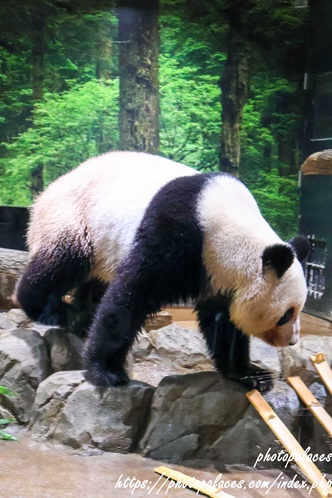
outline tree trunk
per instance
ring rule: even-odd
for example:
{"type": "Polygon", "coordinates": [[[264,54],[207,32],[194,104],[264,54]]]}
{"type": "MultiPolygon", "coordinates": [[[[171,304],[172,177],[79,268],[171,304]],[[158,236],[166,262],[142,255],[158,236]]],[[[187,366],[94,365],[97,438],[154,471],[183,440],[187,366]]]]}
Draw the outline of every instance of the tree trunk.
{"type": "Polygon", "coordinates": [[[120,148],[124,150],[134,150],[158,153],[159,149],[159,111],[158,78],[159,33],[158,24],[158,0],[137,0],[134,7],[129,6],[134,4],[130,1],[127,7],[120,7],[119,12],[119,35],[120,99],[119,125],[120,133],[120,148]]]}
{"type": "Polygon", "coordinates": [[[43,99],[44,79],[44,56],[45,52],[44,39],[44,22],[38,18],[33,22],[32,49],[32,98],[34,102],[43,99]]]}
{"type": "MultiPolygon", "coordinates": [[[[44,82],[44,66],[45,44],[44,34],[45,22],[41,17],[41,12],[40,16],[36,14],[32,24],[32,45],[32,98],[34,104],[43,98],[44,82]]],[[[43,173],[44,167],[40,166],[31,171],[31,190],[32,198],[36,197],[44,188],[43,173]]]]}
{"type": "Polygon", "coordinates": [[[222,106],[222,134],[220,158],[220,170],[231,173],[235,176],[239,176],[240,156],[241,147],[240,144],[240,135],[243,111],[243,108],[248,98],[249,86],[249,45],[245,14],[248,10],[251,3],[247,0],[229,0],[229,28],[227,46],[227,58],[221,83],[222,94],[221,98],[222,106]]]}
{"type": "Polygon", "coordinates": [[[96,75],[97,79],[111,80],[112,74],[112,43],[110,27],[110,23],[105,21],[100,23],[97,35],[97,44],[98,50],[96,68],[96,75]]]}

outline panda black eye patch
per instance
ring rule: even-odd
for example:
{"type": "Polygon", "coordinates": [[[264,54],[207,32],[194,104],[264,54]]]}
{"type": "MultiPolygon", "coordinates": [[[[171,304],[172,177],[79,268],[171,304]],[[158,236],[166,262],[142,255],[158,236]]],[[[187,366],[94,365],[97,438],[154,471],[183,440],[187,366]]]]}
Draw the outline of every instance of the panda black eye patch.
{"type": "Polygon", "coordinates": [[[279,320],[276,325],[278,326],[282,326],[289,322],[292,317],[294,312],[294,308],[293,307],[289,309],[285,312],[285,313],[279,320]]]}

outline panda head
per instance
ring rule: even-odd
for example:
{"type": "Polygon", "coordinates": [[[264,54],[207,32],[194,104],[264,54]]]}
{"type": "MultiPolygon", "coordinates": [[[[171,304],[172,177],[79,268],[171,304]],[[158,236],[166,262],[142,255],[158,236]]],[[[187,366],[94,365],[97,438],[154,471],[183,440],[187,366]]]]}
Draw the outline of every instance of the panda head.
{"type": "Polygon", "coordinates": [[[248,335],[257,336],[273,346],[285,346],[295,344],[299,337],[299,316],[306,299],[307,289],[302,267],[298,258],[305,259],[310,246],[307,238],[299,236],[286,243],[282,241],[263,217],[254,198],[243,183],[232,177],[223,174],[212,177],[207,183],[199,198],[198,209],[199,222],[204,234],[203,249],[203,259],[207,277],[207,293],[213,296],[227,296],[229,304],[228,310],[230,319],[236,327],[248,335]]]}
{"type": "Polygon", "coordinates": [[[261,255],[261,268],[257,273],[257,277],[249,285],[245,284],[239,290],[235,291],[230,307],[230,317],[234,324],[246,333],[260,338],[270,345],[281,347],[295,344],[299,338],[300,327],[299,316],[306,299],[307,289],[302,267],[296,256],[294,249],[291,245],[283,243],[266,246],[261,255]]]}

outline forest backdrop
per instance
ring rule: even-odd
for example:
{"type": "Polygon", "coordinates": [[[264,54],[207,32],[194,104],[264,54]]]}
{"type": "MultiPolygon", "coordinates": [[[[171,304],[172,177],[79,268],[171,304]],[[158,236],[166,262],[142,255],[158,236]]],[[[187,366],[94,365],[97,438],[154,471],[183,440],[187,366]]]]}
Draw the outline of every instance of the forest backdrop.
{"type": "Polygon", "coordinates": [[[207,2],[179,0],[94,1],[56,0],[4,0],[0,7],[0,205],[30,206],[33,198],[53,180],[87,158],[109,150],[126,149],[143,150],[165,156],[203,171],[220,169],[240,176],[255,196],[265,216],[283,238],[297,233],[298,203],[297,175],[302,161],[303,111],[303,78],[306,60],[306,37],[310,12],[305,2],[292,0],[211,0],[207,2]]]}

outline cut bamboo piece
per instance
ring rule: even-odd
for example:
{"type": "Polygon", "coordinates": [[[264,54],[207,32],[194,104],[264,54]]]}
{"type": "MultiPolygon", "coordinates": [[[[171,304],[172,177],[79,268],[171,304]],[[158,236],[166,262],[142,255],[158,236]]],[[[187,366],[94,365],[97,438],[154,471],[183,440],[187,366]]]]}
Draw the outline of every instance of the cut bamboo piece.
{"type": "Polygon", "coordinates": [[[180,472],[176,471],[164,466],[161,466],[154,469],[155,472],[169,479],[176,481],[181,484],[181,487],[187,487],[195,490],[202,494],[203,494],[212,498],[234,498],[233,496],[228,494],[221,489],[223,488],[217,488],[195,478],[184,474],[180,472]]]}
{"type": "Polygon", "coordinates": [[[332,489],[328,482],[316,466],[310,459],[307,454],[289,430],[257,390],[247,393],[247,397],[267,424],[271,429],[305,475],[312,486],[319,493],[322,498],[332,498],[332,489]]]}
{"type": "Polygon", "coordinates": [[[293,388],[304,403],[328,433],[332,437],[332,419],[328,413],[303,382],[299,376],[295,376],[293,377],[288,377],[288,381],[293,388]]]}
{"type": "Polygon", "coordinates": [[[316,370],[324,383],[330,394],[331,396],[332,394],[332,371],[323,353],[319,353],[317,354],[310,357],[310,358],[316,370]]]}

